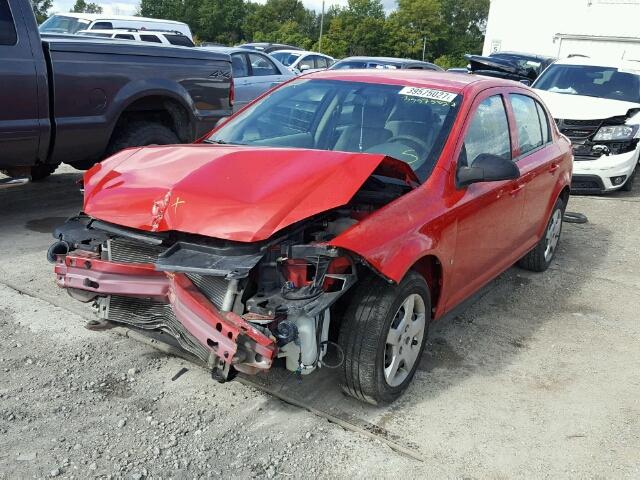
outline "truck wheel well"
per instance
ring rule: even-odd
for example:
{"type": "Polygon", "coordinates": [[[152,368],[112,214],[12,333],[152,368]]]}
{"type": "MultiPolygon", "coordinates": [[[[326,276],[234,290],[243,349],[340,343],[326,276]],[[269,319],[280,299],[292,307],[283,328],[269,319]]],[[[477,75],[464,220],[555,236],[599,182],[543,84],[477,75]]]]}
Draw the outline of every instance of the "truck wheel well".
{"type": "Polygon", "coordinates": [[[116,124],[114,132],[128,123],[141,120],[148,121],[154,121],[163,124],[175,132],[181,142],[188,143],[195,140],[194,135],[193,123],[186,108],[177,101],[168,97],[158,96],[148,96],[139,99],[131,103],[121,114],[116,124]]]}
{"type": "Polygon", "coordinates": [[[442,285],[443,277],[442,267],[441,263],[437,257],[433,255],[426,255],[414,263],[410,270],[413,270],[419,273],[426,281],[430,291],[432,312],[431,311],[432,319],[437,309],[442,285]]]}

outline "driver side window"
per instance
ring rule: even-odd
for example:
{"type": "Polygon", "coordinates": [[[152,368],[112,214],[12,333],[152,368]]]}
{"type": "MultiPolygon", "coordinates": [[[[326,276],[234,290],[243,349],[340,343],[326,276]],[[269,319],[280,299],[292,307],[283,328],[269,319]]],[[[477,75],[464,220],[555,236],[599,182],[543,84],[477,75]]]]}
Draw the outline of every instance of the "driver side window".
{"type": "Polygon", "coordinates": [[[472,166],[477,157],[482,154],[490,154],[502,157],[506,159],[511,159],[511,142],[506,111],[501,94],[486,99],[478,105],[465,136],[459,159],[459,166],[472,166]]]}

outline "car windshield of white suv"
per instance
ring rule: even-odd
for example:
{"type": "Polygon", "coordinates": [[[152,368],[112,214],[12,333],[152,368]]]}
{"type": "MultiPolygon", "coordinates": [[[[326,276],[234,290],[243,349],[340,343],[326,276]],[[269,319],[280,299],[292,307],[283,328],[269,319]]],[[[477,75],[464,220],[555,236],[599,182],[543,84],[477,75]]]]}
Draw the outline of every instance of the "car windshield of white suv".
{"type": "Polygon", "coordinates": [[[534,84],[533,88],[557,93],[586,96],[640,103],[640,74],[626,71],[611,67],[588,66],[578,65],[552,65],[542,74],[534,84]]]}
{"type": "Polygon", "coordinates": [[[437,89],[332,80],[320,80],[306,79],[285,85],[233,117],[207,139],[207,143],[299,148],[383,154],[403,161],[410,165],[420,179],[424,180],[431,172],[441,152],[463,96],[437,89]]]}
{"type": "Polygon", "coordinates": [[[287,52],[275,52],[270,55],[287,67],[292,65],[302,54],[287,52]]]}
{"type": "Polygon", "coordinates": [[[81,30],[87,29],[91,22],[87,20],[70,17],[59,15],[54,15],[41,24],[38,30],[43,33],[63,33],[74,34],[81,30]]]}

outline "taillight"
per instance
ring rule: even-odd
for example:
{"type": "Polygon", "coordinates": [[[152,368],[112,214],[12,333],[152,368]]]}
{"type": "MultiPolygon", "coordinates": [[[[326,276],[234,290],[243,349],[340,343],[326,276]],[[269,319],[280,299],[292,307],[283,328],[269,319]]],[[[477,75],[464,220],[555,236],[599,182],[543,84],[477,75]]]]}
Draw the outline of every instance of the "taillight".
{"type": "Polygon", "coordinates": [[[231,107],[233,107],[235,98],[235,90],[233,76],[230,81],[229,101],[230,108],[231,107]]]}

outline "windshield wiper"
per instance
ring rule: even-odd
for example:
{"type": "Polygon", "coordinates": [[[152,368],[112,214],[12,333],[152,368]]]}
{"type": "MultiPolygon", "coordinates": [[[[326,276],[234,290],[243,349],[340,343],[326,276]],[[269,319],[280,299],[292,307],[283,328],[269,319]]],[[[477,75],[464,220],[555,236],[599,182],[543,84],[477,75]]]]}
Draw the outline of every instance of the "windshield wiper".
{"type": "Polygon", "coordinates": [[[222,139],[216,140],[207,139],[202,142],[204,143],[210,144],[229,145],[246,145],[248,144],[233,142],[228,142],[222,139]]]}

